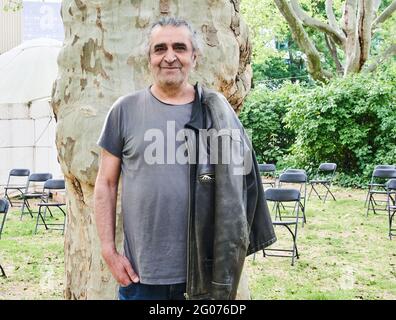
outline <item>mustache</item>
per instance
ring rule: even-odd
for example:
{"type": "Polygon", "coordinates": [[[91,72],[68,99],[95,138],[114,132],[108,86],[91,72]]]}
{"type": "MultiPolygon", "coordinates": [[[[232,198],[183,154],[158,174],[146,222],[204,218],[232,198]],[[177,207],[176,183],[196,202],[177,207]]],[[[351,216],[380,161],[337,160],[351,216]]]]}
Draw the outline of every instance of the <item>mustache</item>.
{"type": "Polygon", "coordinates": [[[177,68],[181,68],[182,66],[182,65],[179,61],[175,60],[175,61],[171,63],[165,62],[164,61],[160,63],[159,67],[164,68],[170,68],[168,67],[177,68]]]}

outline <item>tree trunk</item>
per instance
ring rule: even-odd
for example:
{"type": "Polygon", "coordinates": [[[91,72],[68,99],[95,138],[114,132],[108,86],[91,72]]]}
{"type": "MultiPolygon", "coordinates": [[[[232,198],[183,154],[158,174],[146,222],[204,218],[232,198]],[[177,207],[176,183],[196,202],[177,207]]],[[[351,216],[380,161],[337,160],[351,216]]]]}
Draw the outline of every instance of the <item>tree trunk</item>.
{"type": "MultiPolygon", "coordinates": [[[[387,19],[396,11],[396,0],[393,0],[381,14],[377,14],[381,1],[379,0],[345,0],[343,6],[343,14],[342,18],[338,23],[333,10],[333,0],[326,0],[325,6],[328,23],[322,21],[310,16],[303,9],[298,0],[275,0],[275,3],[287,22],[291,30],[294,39],[301,50],[306,56],[308,71],[313,79],[324,82],[333,75],[330,72],[322,68],[322,59],[313,42],[314,38],[309,36],[303,26],[311,27],[325,34],[327,46],[336,65],[338,74],[343,72],[344,76],[349,74],[361,72],[365,64],[369,57],[372,36],[379,24],[383,23],[387,19]],[[345,60],[343,64],[339,59],[337,52],[337,47],[344,52],[345,60]]],[[[375,70],[377,64],[367,68],[370,70],[375,70]]],[[[392,45],[385,52],[389,53],[392,52],[392,45]]],[[[376,59],[378,63],[383,61],[380,57],[376,59]]]]}
{"type": "MultiPolygon", "coordinates": [[[[99,149],[96,145],[105,116],[112,103],[120,96],[148,86],[151,81],[148,69],[148,62],[144,51],[149,26],[162,15],[181,16],[190,21],[203,41],[203,55],[191,79],[192,84],[196,81],[221,91],[228,99],[234,108],[239,111],[243,100],[250,88],[251,78],[250,56],[251,48],[248,38],[248,30],[239,13],[239,1],[203,0],[184,1],[180,0],[113,1],[97,0],[86,1],[78,0],[64,0],[62,4],[62,14],[65,30],[65,42],[58,59],[59,69],[58,78],[54,85],[52,104],[58,123],[56,140],[61,166],[66,179],[68,212],[65,236],[65,299],[114,299],[116,295],[116,284],[100,256],[99,242],[94,222],[93,207],[93,190],[97,172],[99,149]]],[[[118,205],[117,234],[117,245],[122,246],[122,230],[118,205]]]]}

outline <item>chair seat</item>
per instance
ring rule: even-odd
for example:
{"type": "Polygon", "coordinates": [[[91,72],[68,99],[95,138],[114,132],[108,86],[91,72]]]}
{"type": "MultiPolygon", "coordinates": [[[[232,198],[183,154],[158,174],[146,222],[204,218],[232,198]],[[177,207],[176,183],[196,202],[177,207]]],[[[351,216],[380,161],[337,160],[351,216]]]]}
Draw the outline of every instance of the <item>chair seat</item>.
{"type": "Polygon", "coordinates": [[[275,225],[295,225],[296,223],[296,221],[273,221],[272,224],[275,225]]]}
{"type": "Polygon", "coordinates": [[[5,186],[4,189],[9,190],[15,190],[24,189],[27,187],[25,186],[5,186]]]}
{"type": "Polygon", "coordinates": [[[41,203],[36,204],[39,206],[63,206],[67,204],[65,203],[52,203],[54,202],[48,203],[43,202],[41,203]]]}
{"type": "Polygon", "coordinates": [[[319,179],[315,180],[311,180],[310,183],[329,183],[329,180],[322,180],[319,179]]]}
{"type": "Polygon", "coordinates": [[[26,198],[38,198],[42,196],[42,193],[23,193],[22,196],[26,198]]]}
{"type": "Polygon", "coordinates": [[[385,190],[370,190],[369,193],[372,194],[387,194],[387,191],[385,190]]]}

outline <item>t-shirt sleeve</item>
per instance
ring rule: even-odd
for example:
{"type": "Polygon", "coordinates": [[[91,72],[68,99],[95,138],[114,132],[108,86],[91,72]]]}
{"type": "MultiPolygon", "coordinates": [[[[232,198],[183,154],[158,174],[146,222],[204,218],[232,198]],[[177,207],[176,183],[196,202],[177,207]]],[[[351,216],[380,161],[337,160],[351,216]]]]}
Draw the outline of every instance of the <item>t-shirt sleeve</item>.
{"type": "Polygon", "coordinates": [[[99,138],[97,142],[98,145],[115,156],[121,159],[123,148],[124,142],[124,138],[122,132],[122,126],[121,119],[122,121],[121,112],[121,104],[119,99],[113,105],[109,111],[107,115],[99,138]]]}

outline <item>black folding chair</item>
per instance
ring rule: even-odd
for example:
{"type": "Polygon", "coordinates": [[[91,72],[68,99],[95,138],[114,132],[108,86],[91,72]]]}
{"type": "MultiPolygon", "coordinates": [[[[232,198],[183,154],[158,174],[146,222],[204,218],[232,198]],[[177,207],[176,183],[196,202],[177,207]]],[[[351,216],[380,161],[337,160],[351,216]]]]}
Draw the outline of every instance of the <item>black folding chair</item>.
{"type": "Polygon", "coordinates": [[[286,215],[282,214],[283,217],[287,216],[289,218],[285,220],[277,220],[276,218],[272,222],[274,226],[282,226],[286,228],[292,236],[293,244],[292,249],[276,248],[269,248],[263,249],[263,253],[264,257],[266,256],[285,257],[291,257],[292,259],[291,264],[293,267],[296,257],[298,260],[299,256],[297,245],[297,235],[299,220],[299,209],[301,206],[301,202],[300,191],[295,189],[269,188],[265,192],[266,200],[270,202],[274,202],[275,215],[276,217],[281,216],[281,211],[288,210],[284,207],[282,208],[281,204],[287,202],[285,203],[290,203],[294,202],[292,213],[288,212],[286,215]],[[267,251],[274,251],[279,253],[272,254],[268,254],[267,251]]]}
{"type": "Polygon", "coordinates": [[[65,181],[62,179],[50,179],[45,182],[44,187],[43,195],[41,198],[42,202],[38,203],[38,209],[39,207],[37,218],[35,230],[35,235],[39,225],[44,225],[47,231],[49,228],[50,225],[52,230],[61,230],[64,235],[64,233],[66,214],[62,207],[64,207],[66,204],[62,202],[50,202],[51,195],[53,191],[65,191],[65,181]],[[46,210],[47,208],[53,218],[54,216],[51,211],[51,208],[58,208],[63,214],[63,223],[48,223],[46,220],[46,210]],[[38,223],[41,219],[42,223],[38,223]]]}
{"type": "MultiPolygon", "coordinates": [[[[9,207],[9,203],[6,198],[2,198],[4,199],[0,199],[0,214],[4,215],[3,216],[2,222],[0,228],[0,237],[1,239],[1,235],[6,218],[9,207]]],[[[0,268],[1,276],[6,277],[6,276],[5,272],[3,268],[0,263],[0,268]]]]}
{"type": "Polygon", "coordinates": [[[40,199],[43,195],[43,191],[44,183],[48,180],[52,178],[52,173],[32,173],[28,179],[28,183],[26,188],[26,192],[22,193],[21,197],[23,201],[21,211],[21,215],[20,219],[22,220],[23,215],[29,213],[33,219],[33,211],[29,202],[29,200],[36,199],[40,199]],[[25,207],[27,208],[28,212],[25,212],[25,207]]]}
{"type": "Polygon", "coordinates": [[[276,166],[273,164],[258,164],[260,174],[262,178],[262,185],[268,185],[271,187],[275,187],[276,183],[276,166]]]}
{"type": "MultiPolygon", "coordinates": [[[[307,222],[306,217],[305,210],[306,212],[306,201],[307,179],[307,175],[306,175],[304,170],[300,169],[291,169],[294,171],[289,171],[290,169],[283,173],[279,176],[279,187],[281,188],[285,186],[286,185],[294,184],[298,184],[299,186],[300,198],[300,204],[302,215],[302,227],[307,222]]],[[[282,219],[283,215],[279,218],[282,219]]]]}
{"type": "MultiPolygon", "coordinates": [[[[373,180],[375,180],[374,174],[375,170],[380,169],[396,169],[396,165],[376,165],[373,170],[370,182],[368,186],[368,190],[365,201],[364,207],[366,207],[369,198],[370,186],[373,180]]],[[[382,188],[385,189],[383,183],[380,184],[382,184],[382,188]]]]}
{"type": "Polygon", "coordinates": [[[330,189],[336,170],[337,166],[335,163],[322,163],[317,170],[315,178],[309,182],[311,187],[308,197],[309,200],[313,190],[320,200],[321,200],[325,203],[329,193],[336,202],[336,198],[330,189]],[[323,195],[319,194],[318,190],[321,185],[326,189],[326,193],[323,195]]]}
{"type": "Polygon", "coordinates": [[[396,169],[375,169],[372,176],[371,182],[369,183],[368,198],[368,203],[366,216],[368,216],[370,209],[376,214],[378,210],[379,211],[387,211],[386,205],[380,205],[383,204],[387,204],[387,200],[386,198],[388,194],[386,184],[389,179],[396,178],[396,169]]]}
{"type": "Polygon", "coordinates": [[[392,239],[392,236],[396,236],[396,229],[392,226],[396,211],[396,179],[391,179],[387,182],[386,186],[387,194],[387,204],[389,223],[389,238],[392,239]]]}
{"type": "Polygon", "coordinates": [[[10,170],[6,186],[4,187],[5,191],[5,196],[9,202],[12,208],[16,202],[15,199],[18,196],[22,195],[26,190],[28,183],[28,178],[30,174],[30,170],[28,169],[13,169],[11,170],[10,170]],[[11,194],[14,191],[18,192],[16,196],[11,194]],[[14,203],[12,202],[12,198],[14,198],[14,203]]]}
{"type": "Polygon", "coordinates": [[[0,216],[2,215],[1,223],[0,228],[0,240],[4,226],[6,220],[7,214],[9,207],[9,203],[6,198],[2,198],[4,199],[0,199],[0,216]]]}

